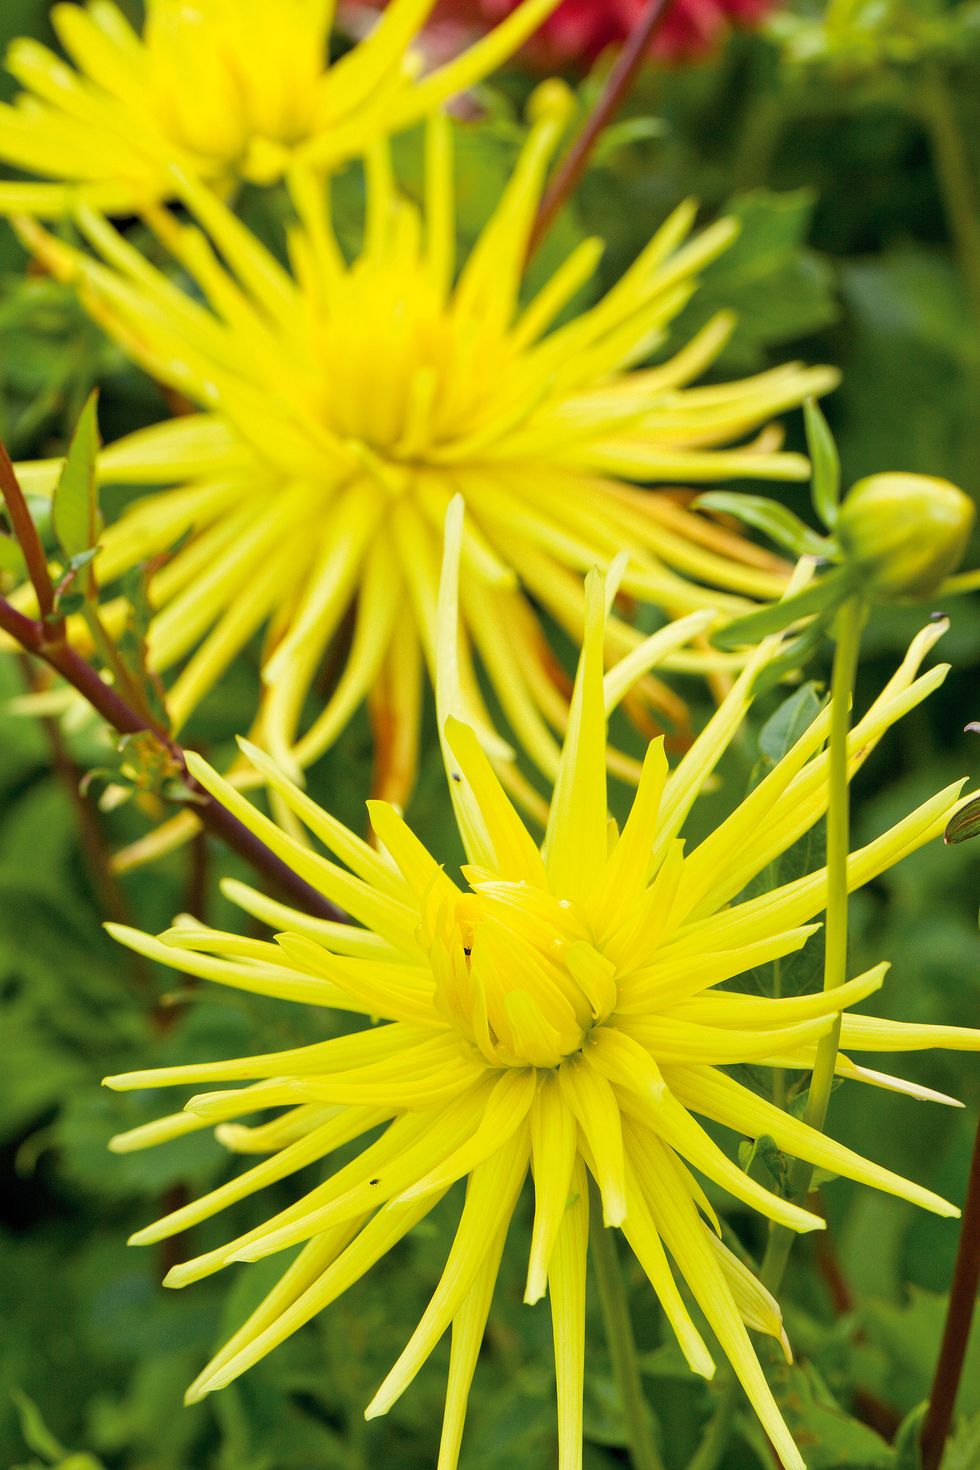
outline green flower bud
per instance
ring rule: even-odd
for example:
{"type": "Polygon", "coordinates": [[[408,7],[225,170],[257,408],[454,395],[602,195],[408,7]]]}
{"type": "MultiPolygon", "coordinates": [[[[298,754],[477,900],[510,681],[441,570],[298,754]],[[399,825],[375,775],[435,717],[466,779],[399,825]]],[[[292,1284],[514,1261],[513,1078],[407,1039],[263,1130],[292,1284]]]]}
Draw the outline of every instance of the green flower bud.
{"type": "Polygon", "coordinates": [[[858,481],[846,495],[834,530],[846,561],[860,576],[868,595],[879,598],[927,598],[958,566],[966,549],[976,512],[969,496],[946,480],[914,474],[884,472],[858,481]]]}

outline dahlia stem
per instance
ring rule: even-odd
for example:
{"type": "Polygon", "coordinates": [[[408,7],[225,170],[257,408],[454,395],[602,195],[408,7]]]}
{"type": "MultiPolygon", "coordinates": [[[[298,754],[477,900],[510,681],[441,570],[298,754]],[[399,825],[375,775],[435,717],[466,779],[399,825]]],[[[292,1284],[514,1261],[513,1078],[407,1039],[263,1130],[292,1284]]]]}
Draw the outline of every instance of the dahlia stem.
{"type": "Polygon", "coordinates": [[[528,245],[528,260],[532,257],[584,174],[590,158],[602,133],[617,114],[627,97],[646,56],[650,45],[670,11],[672,0],[649,0],[647,7],[622,47],[600,95],[556,172],[543,197],[528,245]]]}
{"type": "Polygon", "coordinates": [[[55,618],[55,593],[42,544],[5,445],[0,442],[0,490],[14,536],[20,547],[35,594],[40,612],[42,628],[47,639],[54,641],[63,636],[64,622],[55,618]]]}
{"type": "Polygon", "coordinates": [[[963,1369],[980,1282],[980,1123],[978,1123],[967,1194],[942,1341],[929,1405],[920,1440],[922,1470],[939,1470],[951,1424],[963,1369]]]}
{"type": "MultiPolygon", "coordinates": [[[[828,772],[829,798],[827,817],[827,892],[823,989],[830,992],[846,981],[848,922],[849,791],[847,773],[847,740],[865,609],[864,597],[857,593],[844,602],[837,615],[836,640],[832,672],[828,772]]],[[[840,1019],[818,1045],[804,1120],[820,1132],[824,1126],[835,1075],[840,1033],[840,1019]]],[[[688,1470],[716,1470],[722,1462],[741,1392],[734,1377],[724,1388],[702,1444],[688,1466],[688,1470]]],[[[788,1227],[772,1225],[758,1278],[775,1295],[779,1290],[796,1236],[788,1227]]],[[[814,1166],[797,1158],[789,1173],[789,1195],[794,1202],[803,1203],[809,1195],[814,1166]]]]}
{"type": "Polygon", "coordinates": [[[0,441],[0,489],[12,529],[23,554],[38,602],[41,619],[30,618],[0,596],[0,630],[10,636],[26,653],[44,661],[81,694],[114,731],[123,735],[151,734],[167,753],[183,785],[192,793],[195,813],[204,828],[218,837],[303,910],[313,916],[344,922],[346,915],[297,874],[189,774],[183,749],[145,707],[136,709],[121,687],[107,684],[96,668],[67,642],[64,619],[57,616],[55,596],[45,552],[12,463],[4,445],[0,441]]]}
{"type": "MultiPolygon", "coordinates": [[[[973,164],[945,71],[939,65],[923,68],[917,98],[919,116],[927,135],[953,252],[973,314],[975,329],[980,331],[980,196],[977,189],[973,164]]],[[[975,358],[969,375],[971,406],[964,446],[965,463],[976,462],[980,436],[980,369],[975,358]]]]}
{"type": "Polygon", "coordinates": [[[634,1470],[665,1470],[653,1437],[651,1414],[644,1395],[627,1296],[613,1231],[603,1225],[601,1199],[595,1183],[590,1178],[590,1254],[594,1266],[608,1349],[621,1399],[629,1450],[634,1470]]]}
{"type": "MultiPolygon", "coordinates": [[[[865,609],[863,598],[856,593],[843,604],[838,614],[832,678],[829,747],[829,802],[827,816],[827,893],[823,990],[830,991],[846,983],[848,923],[849,790],[847,764],[847,745],[853,695],[865,609]]],[[[805,1114],[805,1122],[817,1130],[823,1130],[834,1080],[841,1025],[839,1016],[830,1032],[819,1041],[805,1114]]],[[[814,1167],[798,1162],[795,1192],[801,1197],[808,1193],[814,1167]]]]}
{"type": "Polygon", "coordinates": [[[928,67],[922,73],[919,96],[920,113],[928,135],[949,230],[958,262],[976,317],[980,321],[980,202],[974,181],[973,167],[962,134],[953,99],[945,76],[939,67],[928,67]]]}
{"type": "Polygon", "coordinates": [[[687,1464],[686,1470],[718,1470],[729,1443],[734,1417],[740,1401],[741,1393],[740,1384],[729,1371],[714,1413],[706,1428],[698,1448],[687,1464]]]}
{"type": "MultiPolygon", "coordinates": [[[[830,992],[846,981],[848,929],[849,794],[847,770],[847,739],[865,609],[863,598],[856,593],[843,604],[838,613],[831,690],[831,716],[829,744],[827,835],[827,892],[823,989],[830,992]]],[[[805,1123],[819,1131],[823,1131],[835,1076],[841,1026],[840,1017],[819,1043],[804,1116],[805,1123]]],[[[773,1226],[759,1276],[765,1286],[774,1293],[781,1283],[796,1234],[785,1227],[773,1226]]],[[[789,1172],[789,1193],[794,1202],[802,1203],[809,1193],[814,1169],[808,1162],[797,1159],[789,1172]]]]}
{"type": "Polygon", "coordinates": [[[45,625],[14,608],[6,599],[0,598],[0,629],[14,639],[27,653],[43,660],[83,696],[111,728],[124,735],[151,734],[164,746],[185,786],[193,793],[195,815],[206,829],[220,839],[305,912],[317,917],[344,921],[346,916],[302,878],[190,776],[182,748],[165,732],[132,708],[111,685],[106,684],[94,667],[66,642],[49,643],[45,625]]]}

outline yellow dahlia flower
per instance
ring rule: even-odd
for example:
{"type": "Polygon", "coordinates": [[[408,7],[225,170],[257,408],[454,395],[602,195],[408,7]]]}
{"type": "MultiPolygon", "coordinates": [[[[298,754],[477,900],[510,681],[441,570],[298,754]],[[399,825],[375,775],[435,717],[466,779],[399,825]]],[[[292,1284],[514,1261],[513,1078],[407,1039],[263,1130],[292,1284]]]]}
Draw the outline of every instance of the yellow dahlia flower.
{"type": "MultiPolygon", "coordinates": [[[[510,725],[538,767],[553,780],[567,707],[530,595],[578,642],[582,632],[581,573],[628,552],[623,592],[673,613],[745,610],[744,596],[778,596],[786,570],[766,553],[640,482],[716,481],[735,476],[804,479],[807,460],[780,450],[772,432],[743,442],[774,414],[834,385],[834,372],[791,364],[740,382],[690,387],[720,350],[733,322],[723,314],[660,366],[640,368],[696,287],[698,270],[725,247],[736,227],[724,220],[688,241],[694,207],[677,209],[621,280],[596,304],[556,327],[555,319],[597,269],[599,242],[583,242],[528,303],[520,300],[528,240],[550,157],[562,133],[570,94],[556,82],[537,93],[529,139],[496,211],[457,274],[451,124],[441,116],[429,122],[424,209],[398,195],[384,144],[369,155],[365,241],[353,262],[344,259],[333,235],[328,197],[307,173],[290,175],[299,222],[289,231],[289,271],[207,191],[195,185],[191,200],[211,239],[157,211],[159,232],[204,299],[192,299],[90,209],[77,216],[101,263],[28,225],[32,246],[58,276],[76,281],[91,311],[146,369],[205,410],[120,440],[102,458],[104,480],[167,487],[138,501],[105,532],[96,568],[103,585],[194,531],[152,580],[150,658],[157,671],[180,665],[168,702],[178,728],[257,627],[268,629],[257,740],[293,771],[322,754],[371,691],[394,794],[403,799],[415,767],[422,656],[433,669],[435,596],[445,509],[454,492],[466,498],[463,676],[469,719],[488,731],[475,668],[477,659],[510,725]],[[304,704],[325,652],[352,607],[357,612],[346,663],[333,695],[304,729],[304,704]]],[[[615,617],[609,623],[609,652],[624,654],[642,638],[615,617]]],[[[676,655],[672,667],[698,671],[718,666],[721,655],[695,650],[676,655]]],[[[678,720],[684,708],[648,684],[644,696],[678,720]]],[[[32,489],[53,478],[51,465],[26,472],[32,489]]]]}
{"type": "Polygon", "coordinates": [[[391,0],[371,34],[331,65],[327,47],[335,0],[148,0],[144,33],[137,35],[114,0],[89,0],[88,4],[58,3],[51,8],[51,21],[74,68],[34,39],[18,38],[9,49],[6,66],[24,89],[13,105],[0,104],[0,161],[46,182],[0,182],[0,210],[58,217],[84,202],[111,214],[130,213],[156,200],[184,196],[187,179],[203,179],[220,188],[239,178],[262,183],[274,180],[297,154],[317,169],[330,169],[387,133],[406,128],[453,95],[479,82],[516,50],[554,8],[558,0],[524,0],[511,17],[455,59],[420,80],[420,58],[411,48],[435,0],[391,0]]]}
{"type": "MultiPolygon", "coordinates": [[[[637,668],[602,669],[606,589],[598,572],[588,578],[585,639],[547,832],[539,850],[499,783],[471,727],[457,719],[456,605],[463,540],[458,500],[449,516],[439,635],[439,703],[449,786],[468,861],[457,884],[388,803],[369,803],[377,851],[320,809],[260,751],[247,752],[289,809],[332,854],[328,859],[276,826],[195,756],[193,774],[305,878],[352,915],[351,927],[310,919],[234,882],[225,891],[250,914],[281,930],[272,943],[183,922],[157,939],[113,926],[122,943],[183,973],[357,1018],[347,1033],[287,1051],[110,1077],[113,1089],[243,1083],[193,1097],[184,1111],[116,1138],[121,1152],[210,1127],[232,1152],[268,1155],[241,1175],[137,1233],[138,1244],[166,1239],[358,1138],[360,1152],[293,1204],[255,1228],[173,1269],[167,1283],[179,1287],[228,1265],[303,1245],[273,1290],[189,1389],[190,1401],[230,1383],[359,1279],[461,1179],[469,1181],[444,1274],[412,1338],[367,1408],[368,1417],[388,1411],[450,1327],[453,1341],[439,1470],[455,1467],[468,1395],[509,1224],[530,1173],[536,1202],[525,1300],[550,1296],[558,1380],[560,1467],[580,1467],[589,1175],[596,1181],[605,1225],[621,1229],[651,1283],[692,1369],[710,1378],[715,1362],[690,1309],[693,1301],[737,1374],[787,1470],[803,1466],[758,1362],[747,1327],[785,1339],[778,1304],[723,1243],[701,1177],[778,1223],[806,1232],[824,1221],[754,1181],[710,1137],[699,1117],[753,1138],[765,1134],[792,1155],[951,1217],[956,1207],[820,1134],[739,1082],[724,1068],[737,1063],[809,1070],[817,1043],[842,1012],[840,1075],[922,1096],[941,1096],[858,1065],[848,1053],[980,1046],[980,1031],[894,1023],[850,1010],[882,984],[885,964],[829,993],[775,1000],[724,988],[725,982],[804,946],[827,899],[825,869],[744,900],[744,886],[818,821],[827,807],[826,710],[762,783],[689,854],[681,835],[688,814],[742,722],[756,674],[777,651],[778,638],[766,642],[672,774],[659,739],[650,746],[631,813],[620,832],[607,816],[605,722],[637,668]],[[237,1120],[274,1108],[273,1118],[249,1125],[237,1120]]],[[[850,771],[857,771],[886,730],[943,681],[944,668],[917,673],[939,630],[919,634],[898,670],[849,737],[850,771]]],[[[954,786],[849,857],[849,885],[855,889],[938,833],[958,803],[954,786]]]]}

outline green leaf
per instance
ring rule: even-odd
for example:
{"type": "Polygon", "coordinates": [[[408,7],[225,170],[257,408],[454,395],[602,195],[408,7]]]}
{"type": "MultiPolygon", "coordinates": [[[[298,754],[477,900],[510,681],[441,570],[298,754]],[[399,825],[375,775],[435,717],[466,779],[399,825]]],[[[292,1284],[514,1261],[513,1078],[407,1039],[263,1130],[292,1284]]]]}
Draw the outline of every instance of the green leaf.
{"type": "Polygon", "coordinates": [[[800,619],[829,612],[840,599],[844,590],[841,572],[836,571],[816,580],[800,592],[735,619],[712,635],[711,641],[715,647],[725,650],[754,645],[771,634],[781,631],[800,619]]]}
{"type": "Polygon", "coordinates": [[[14,538],[4,533],[0,533],[0,571],[8,572],[19,578],[24,577],[26,568],[20,546],[14,538]]]}
{"type": "Polygon", "coordinates": [[[976,1414],[960,1423],[948,1442],[943,1461],[943,1470],[975,1470],[980,1463],[980,1414],[976,1414]]]}
{"type": "Polygon", "coordinates": [[[776,765],[792,748],[817,717],[822,709],[823,703],[817,682],[809,681],[786,698],[764,724],[759,735],[759,751],[764,760],[772,766],[776,765]]]}
{"type": "Polygon", "coordinates": [[[836,444],[822,412],[814,399],[808,399],[804,405],[806,436],[812,468],[812,501],[817,514],[828,529],[832,529],[837,517],[840,498],[841,466],[836,444]]]}
{"type": "Polygon", "coordinates": [[[920,1438],[925,1417],[929,1406],[928,1401],[924,1401],[916,1406],[905,1418],[899,1428],[895,1441],[895,1470],[922,1470],[920,1438]]]}
{"type": "Polygon", "coordinates": [[[796,340],[833,322],[838,315],[833,270],[826,258],[806,246],[817,194],[808,187],[782,192],[761,188],[736,195],[721,207],[721,213],[739,222],[739,234],[730,247],[705,270],[699,289],[675,326],[671,339],[679,345],[720,310],[735,312],[739,324],[722,357],[726,371],[735,374],[755,371],[769,363],[768,350],[796,340]]]}
{"type": "Polygon", "coordinates": [[[753,1142],[744,1139],[738,1146],[739,1163],[746,1174],[751,1174],[756,1161],[761,1162],[779,1191],[785,1193],[788,1179],[788,1168],[785,1156],[770,1135],[762,1135],[753,1142]]]}
{"type": "Polygon", "coordinates": [[[980,834],[980,797],[977,797],[953,816],[948,823],[944,832],[944,842],[948,845],[955,845],[972,839],[980,834]]]}
{"type": "Polygon", "coordinates": [[[875,1431],[853,1417],[836,1401],[812,1362],[794,1366],[780,1365],[772,1374],[775,1395],[793,1436],[805,1454],[808,1470],[893,1470],[893,1450],[875,1431]]]}
{"type": "Polygon", "coordinates": [[[700,495],[695,502],[695,507],[712,510],[729,515],[761,531],[772,540],[796,557],[807,555],[825,557],[832,548],[828,542],[809,527],[789,508],[769,498],[738,492],[712,491],[700,495]]]}
{"type": "Polygon", "coordinates": [[[96,474],[97,458],[100,446],[97,417],[98,392],[93,390],[86,402],[75,428],[52,500],[52,520],[59,547],[68,562],[90,551],[96,544],[101,527],[96,474]]]}
{"type": "Polygon", "coordinates": [[[76,591],[67,591],[56,596],[54,610],[48,621],[56,622],[65,617],[78,613],[85,607],[87,599],[84,592],[76,591]]]}
{"type": "Polygon", "coordinates": [[[753,692],[758,696],[773,688],[790,674],[800,674],[818,649],[830,622],[830,614],[823,616],[818,616],[811,621],[800,635],[787,642],[778,656],[760,670],[753,684],[753,692]]]}
{"type": "Polygon", "coordinates": [[[165,729],[170,727],[162,681],[149,666],[147,637],[152,617],[149,589],[152,572],[147,565],[141,564],[126,574],[122,581],[122,592],[128,603],[126,620],[117,640],[117,652],[123,665],[141,691],[152,714],[165,729]]]}
{"type": "Polygon", "coordinates": [[[10,1394],[19,1419],[21,1432],[25,1443],[30,1450],[52,1464],[56,1464],[64,1459],[68,1453],[48,1428],[36,1403],[18,1387],[11,1387],[10,1394]]]}
{"type": "MultiPolygon", "coordinates": [[[[862,1368],[869,1388],[886,1396],[900,1408],[907,1409],[921,1402],[930,1393],[948,1309],[949,1296],[927,1291],[911,1285],[902,1304],[866,1298],[861,1309],[867,1347],[874,1349],[879,1361],[876,1369],[869,1358],[862,1368]]],[[[974,1414],[980,1412],[980,1335],[973,1333],[970,1340],[958,1398],[958,1407],[961,1413],[974,1414]]]]}

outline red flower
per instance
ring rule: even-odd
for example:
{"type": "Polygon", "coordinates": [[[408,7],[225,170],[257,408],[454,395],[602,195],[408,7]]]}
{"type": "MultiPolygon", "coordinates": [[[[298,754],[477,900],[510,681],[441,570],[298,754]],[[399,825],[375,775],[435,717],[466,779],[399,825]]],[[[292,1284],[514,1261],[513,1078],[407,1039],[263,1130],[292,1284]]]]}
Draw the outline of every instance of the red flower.
{"type": "MultiPolygon", "coordinates": [[[[642,17],[649,0],[563,0],[527,49],[538,65],[563,66],[591,63],[606,47],[623,42],[642,17]]],[[[732,26],[751,26],[775,8],[777,0],[674,0],[652,44],[651,54],[664,60],[693,60],[716,49],[732,26]]],[[[496,22],[516,8],[518,0],[438,0],[433,13],[433,40],[439,53],[453,45],[453,30],[479,27],[481,23],[496,22]]],[[[349,0],[348,11],[383,8],[386,0],[349,0]]]]}

